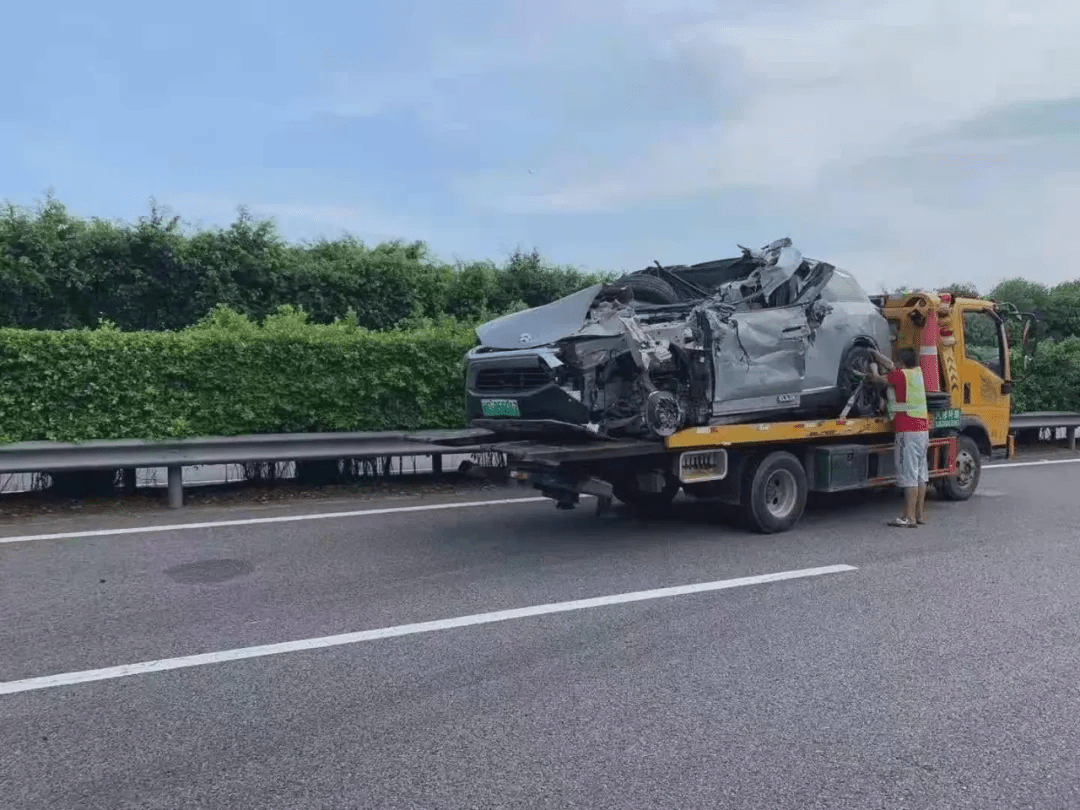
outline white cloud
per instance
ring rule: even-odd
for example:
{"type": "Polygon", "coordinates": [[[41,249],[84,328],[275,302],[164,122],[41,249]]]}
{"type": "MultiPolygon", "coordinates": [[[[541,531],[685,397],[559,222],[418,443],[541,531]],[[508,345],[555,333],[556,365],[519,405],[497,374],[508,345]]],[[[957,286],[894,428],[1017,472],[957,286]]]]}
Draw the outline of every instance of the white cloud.
{"type": "Polygon", "coordinates": [[[928,136],[946,135],[958,125],[1009,105],[1080,96],[1080,7],[1071,0],[1045,0],[1025,4],[988,0],[891,0],[868,9],[865,3],[821,2],[809,11],[763,17],[736,26],[717,20],[656,32],[665,49],[680,54],[688,70],[730,72],[733,57],[740,67],[740,98],[716,107],[710,122],[688,127],[678,139],[645,143],[623,165],[584,176],[571,173],[558,178],[531,202],[536,210],[591,211],[664,198],[679,199],[735,186],[806,188],[822,181],[828,173],[903,150],[928,136]]]}
{"type": "MultiPolygon", "coordinates": [[[[972,281],[985,290],[1003,278],[1024,275],[1052,283],[1076,277],[1071,230],[1080,212],[1080,138],[1066,139],[1052,129],[1078,126],[1075,120],[1038,120],[1040,105],[1080,98],[1080,6],[1073,0],[885,0],[872,4],[839,0],[771,14],[755,13],[735,24],[721,17],[657,22],[652,33],[655,51],[680,62],[688,75],[709,77],[716,95],[699,99],[708,108],[696,122],[679,122],[659,109],[651,138],[612,127],[610,151],[586,162],[571,150],[556,155],[526,180],[516,172],[490,171],[465,177],[461,189],[477,205],[524,215],[617,216],[658,229],[680,227],[652,214],[667,204],[721,206],[733,194],[752,193],[776,223],[775,233],[790,233],[809,252],[847,264],[866,284],[932,284],[954,279],[972,281]],[[1024,118],[1029,130],[1017,136],[1016,120],[1024,118]],[[998,121],[1012,117],[1012,130],[998,121]]],[[[583,74],[580,85],[606,80],[583,74]]]]}
{"type": "MultiPolygon", "coordinates": [[[[1070,231],[1080,212],[1080,142],[1053,136],[1052,128],[1071,125],[1048,115],[1037,123],[1039,104],[1080,97],[1080,4],[1072,0],[787,0],[766,10],[752,1],[566,0],[479,3],[409,38],[410,53],[380,72],[328,71],[323,95],[290,112],[298,120],[316,110],[355,118],[401,117],[403,110],[427,129],[442,152],[421,162],[384,148],[418,196],[434,186],[414,170],[416,164],[461,172],[457,193],[416,215],[351,201],[345,205],[303,193],[273,192],[251,206],[256,213],[275,216],[292,236],[353,231],[367,240],[398,236],[427,239],[433,247],[477,254],[536,235],[541,249],[566,261],[602,266],[656,254],[690,261],[722,254],[739,243],[790,234],[808,254],[843,263],[868,285],[970,280],[984,287],[1017,273],[1049,282],[1077,276],[1070,231]]],[[[179,209],[230,221],[235,209],[228,205],[182,204],[179,209]]]]}

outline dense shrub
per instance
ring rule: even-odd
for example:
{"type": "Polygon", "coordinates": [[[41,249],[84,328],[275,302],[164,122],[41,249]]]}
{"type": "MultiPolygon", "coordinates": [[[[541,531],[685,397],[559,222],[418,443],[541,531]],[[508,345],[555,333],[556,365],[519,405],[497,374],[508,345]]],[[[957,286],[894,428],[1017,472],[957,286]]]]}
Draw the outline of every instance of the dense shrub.
{"type": "Polygon", "coordinates": [[[1073,337],[1060,341],[1048,341],[1040,344],[1027,371],[1027,376],[1014,390],[1014,413],[1046,411],[1080,411],[1080,338],[1073,337]]]}
{"type": "Polygon", "coordinates": [[[360,328],[352,315],[329,325],[308,324],[303,313],[287,308],[259,325],[228,309],[219,309],[196,326],[180,332],[123,332],[111,327],[67,332],[0,329],[0,438],[1,442],[240,435],[249,433],[411,429],[462,426],[464,416],[462,357],[476,339],[471,330],[451,322],[415,331],[371,332],[360,328]]]}
{"type": "MultiPolygon", "coordinates": [[[[395,242],[369,247],[352,237],[290,245],[268,221],[258,221],[243,211],[229,228],[187,232],[180,221],[155,207],[134,225],[75,217],[50,196],[33,212],[10,205],[0,211],[0,441],[178,437],[272,432],[404,429],[460,426],[463,419],[461,357],[475,339],[470,326],[505,312],[544,304],[608,277],[547,264],[536,252],[514,252],[502,266],[489,262],[447,264],[432,258],[423,242],[395,242]]],[[[1016,388],[1014,411],[1077,410],[1080,398],[1080,281],[1049,287],[1019,278],[999,284],[988,297],[1040,315],[1043,340],[1027,378],[1016,388]]],[[[978,295],[970,284],[949,287],[956,294],[978,295]]]]}
{"type": "Polygon", "coordinates": [[[598,280],[600,276],[548,264],[536,253],[515,252],[501,267],[489,262],[446,264],[433,259],[423,242],[381,244],[372,248],[351,237],[297,244],[286,243],[270,221],[258,221],[243,211],[229,228],[186,232],[178,217],[170,217],[155,206],[135,224],[80,219],[50,196],[34,212],[10,205],[0,211],[0,326],[45,329],[93,328],[104,318],[127,330],[169,330],[189,327],[219,303],[259,320],[286,304],[305,308],[313,322],[328,324],[352,310],[361,326],[384,331],[418,318],[437,318],[445,314],[476,321],[523,305],[534,306],[565,296],[598,280]]]}

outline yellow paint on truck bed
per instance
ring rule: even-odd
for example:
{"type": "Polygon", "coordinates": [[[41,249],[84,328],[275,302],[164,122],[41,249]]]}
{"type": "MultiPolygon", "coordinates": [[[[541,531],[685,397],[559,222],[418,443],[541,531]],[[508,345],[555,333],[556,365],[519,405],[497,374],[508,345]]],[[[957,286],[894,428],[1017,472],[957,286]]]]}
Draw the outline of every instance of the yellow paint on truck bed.
{"type": "Polygon", "coordinates": [[[891,419],[882,417],[827,420],[805,420],[786,422],[748,423],[694,427],[677,432],[665,440],[667,449],[684,449],[751,444],[791,442],[840,437],[862,436],[892,433],[891,419]]]}

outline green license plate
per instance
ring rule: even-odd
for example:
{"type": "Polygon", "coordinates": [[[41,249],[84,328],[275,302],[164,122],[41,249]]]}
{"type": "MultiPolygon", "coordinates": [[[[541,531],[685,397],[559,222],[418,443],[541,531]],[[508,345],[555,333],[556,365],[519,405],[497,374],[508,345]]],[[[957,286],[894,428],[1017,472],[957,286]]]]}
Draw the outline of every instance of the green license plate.
{"type": "Polygon", "coordinates": [[[484,416],[493,417],[520,417],[520,412],[518,404],[516,400],[502,399],[486,399],[481,401],[482,412],[484,416]]]}
{"type": "Polygon", "coordinates": [[[945,410],[935,414],[933,419],[934,427],[939,429],[944,428],[956,428],[960,427],[961,417],[961,410],[954,408],[945,410]]]}

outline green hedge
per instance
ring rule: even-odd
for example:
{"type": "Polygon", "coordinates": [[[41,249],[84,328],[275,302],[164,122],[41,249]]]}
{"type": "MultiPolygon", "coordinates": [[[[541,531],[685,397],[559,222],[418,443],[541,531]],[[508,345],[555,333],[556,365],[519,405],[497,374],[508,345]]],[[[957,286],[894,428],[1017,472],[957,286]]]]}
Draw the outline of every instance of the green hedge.
{"type": "MultiPolygon", "coordinates": [[[[1048,411],[1080,411],[1080,338],[1072,337],[1059,341],[1048,341],[1040,344],[1025,378],[1016,388],[1014,394],[1014,413],[1048,411]]],[[[1016,372],[1018,376],[1025,372],[1017,367],[1016,372]]]]}
{"type": "MultiPolygon", "coordinates": [[[[464,426],[463,356],[475,342],[473,328],[448,320],[411,331],[368,332],[352,316],[327,325],[309,324],[305,313],[286,307],[260,324],[222,307],[195,326],[179,332],[122,332],[110,326],[93,330],[47,331],[0,329],[0,442],[239,435],[257,433],[448,428],[464,426]]],[[[1080,410],[1080,337],[1042,343],[1027,378],[1015,391],[1015,411],[1080,410]]]]}
{"type": "Polygon", "coordinates": [[[330,325],[308,324],[304,315],[287,309],[260,325],[222,308],[197,326],[180,332],[122,332],[112,328],[59,332],[0,329],[0,442],[238,435],[252,433],[408,429],[458,427],[464,424],[463,354],[476,342],[472,330],[449,322],[409,332],[367,332],[349,318],[330,325]]]}
{"type": "Polygon", "coordinates": [[[549,264],[536,252],[514,251],[501,266],[486,261],[449,264],[433,258],[423,242],[389,242],[370,247],[351,237],[289,244],[270,221],[259,221],[243,211],[229,228],[191,229],[155,207],[134,225],[77,217],[51,196],[33,211],[10,205],[0,208],[0,327],[59,330],[96,327],[103,318],[128,331],[181,329],[190,326],[220,304],[259,320],[286,304],[304,308],[314,322],[327,324],[353,310],[360,325],[373,329],[399,328],[417,318],[452,317],[478,322],[510,310],[547,303],[609,277],[549,264]]]}

